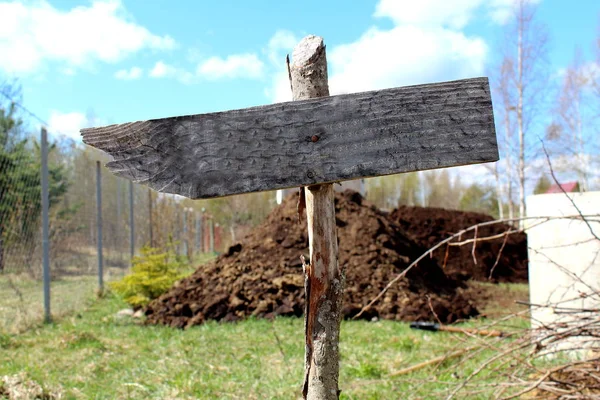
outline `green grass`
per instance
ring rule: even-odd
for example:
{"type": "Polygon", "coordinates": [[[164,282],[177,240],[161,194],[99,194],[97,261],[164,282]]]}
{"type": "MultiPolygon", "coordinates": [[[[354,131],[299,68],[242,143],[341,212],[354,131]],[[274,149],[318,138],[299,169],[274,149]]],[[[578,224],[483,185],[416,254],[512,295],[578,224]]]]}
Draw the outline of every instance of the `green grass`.
{"type": "MultiPolygon", "coordinates": [[[[33,279],[26,274],[7,274],[0,274],[0,334],[18,333],[44,322],[43,284],[41,279],[33,279]]],[[[71,273],[52,280],[50,285],[51,301],[51,313],[53,318],[64,316],[83,310],[93,301],[98,293],[98,277],[93,274],[83,274],[76,267],[64,270],[71,273]]],[[[104,279],[106,287],[110,281],[120,279],[128,269],[105,267],[104,279]]],[[[215,254],[205,253],[193,258],[186,273],[191,273],[195,270],[195,266],[201,265],[215,258],[215,254]]]]}
{"type": "MultiPolygon", "coordinates": [[[[120,318],[114,315],[127,305],[111,294],[92,302],[86,311],[60,319],[54,324],[38,327],[18,335],[0,335],[0,376],[23,373],[43,387],[60,389],[66,399],[298,399],[303,375],[303,320],[293,318],[278,318],[273,321],[253,319],[237,323],[209,323],[183,331],[161,326],[143,326],[137,320],[120,318]]],[[[385,399],[408,398],[436,399],[449,387],[456,384],[493,351],[485,351],[474,358],[460,363],[460,358],[445,361],[441,366],[427,367],[412,374],[399,377],[389,376],[394,371],[472,344],[482,340],[466,336],[410,330],[408,324],[389,321],[343,321],[340,347],[342,355],[340,381],[343,399],[385,399]]],[[[483,326],[486,321],[470,321],[468,326],[483,326]]],[[[458,398],[489,398],[489,393],[472,397],[459,396],[458,398]]]]}
{"type": "MultiPolygon", "coordinates": [[[[23,275],[13,275],[0,275],[0,333],[13,333],[20,332],[44,321],[43,285],[41,280],[35,280],[23,275]]],[[[90,302],[94,298],[97,288],[97,277],[89,276],[69,276],[51,282],[50,288],[51,310],[53,316],[60,316],[85,308],[85,304],[90,302]]]]}

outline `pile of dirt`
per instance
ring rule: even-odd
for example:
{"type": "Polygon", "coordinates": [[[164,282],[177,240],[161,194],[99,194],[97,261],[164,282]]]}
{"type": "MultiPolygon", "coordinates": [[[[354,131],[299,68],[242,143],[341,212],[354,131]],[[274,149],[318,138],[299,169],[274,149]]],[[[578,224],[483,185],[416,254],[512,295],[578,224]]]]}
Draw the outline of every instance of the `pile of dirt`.
{"type": "MultiPolygon", "coordinates": [[[[148,323],[168,325],[181,328],[202,323],[207,320],[234,321],[251,315],[265,317],[284,315],[300,316],[303,312],[304,296],[302,265],[299,255],[303,254],[308,258],[306,222],[298,223],[296,196],[290,196],[283,204],[273,211],[266,221],[255,229],[240,243],[233,246],[215,261],[198,269],[194,274],[182,281],[165,294],[148,305],[145,311],[148,323]]],[[[335,203],[339,242],[339,262],[346,268],[346,284],[343,313],[346,318],[353,317],[397,275],[426,250],[407,237],[400,225],[390,220],[388,216],[369,204],[356,192],[347,191],[342,194],[336,194],[335,203]]],[[[447,276],[433,259],[426,258],[407,273],[406,277],[391,288],[377,304],[361,316],[368,319],[377,318],[408,321],[423,320],[438,320],[447,323],[477,315],[476,308],[463,292],[460,282],[447,276]]]]}
{"type": "MultiPolygon", "coordinates": [[[[506,236],[506,244],[504,233],[515,228],[505,224],[495,224],[478,228],[476,234],[478,238],[500,235],[496,239],[476,242],[474,254],[472,243],[461,246],[443,246],[433,252],[434,258],[443,269],[445,273],[456,279],[464,280],[471,279],[483,281],[524,283],[528,281],[527,244],[527,237],[525,233],[514,233],[506,236]],[[501,248],[502,252],[498,258],[501,248]]],[[[419,245],[425,248],[430,248],[447,238],[463,229],[485,222],[495,220],[491,216],[478,213],[434,208],[414,207],[402,206],[392,212],[389,217],[401,226],[407,234],[413,238],[419,245]]],[[[462,235],[460,241],[464,241],[475,237],[475,230],[462,235]]],[[[458,238],[452,242],[459,242],[458,238]]]]}

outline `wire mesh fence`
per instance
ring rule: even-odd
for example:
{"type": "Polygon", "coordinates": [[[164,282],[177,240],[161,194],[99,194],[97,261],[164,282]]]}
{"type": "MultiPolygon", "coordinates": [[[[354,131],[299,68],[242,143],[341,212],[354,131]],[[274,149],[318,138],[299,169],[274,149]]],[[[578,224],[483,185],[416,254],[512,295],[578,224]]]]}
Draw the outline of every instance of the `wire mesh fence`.
{"type": "Polygon", "coordinates": [[[122,278],[129,270],[133,256],[144,246],[163,248],[172,247],[178,255],[187,257],[191,261],[200,254],[220,249],[220,230],[211,217],[196,207],[186,206],[181,198],[160,194],[115,176],[101,166],[106,160],[102,154],[76,143],[57,140],[52,137],[45,153],[41,138],[31,135],[7,135],[15,126],[2,126],[0,148],[0,332],[17,332],[43,320],[46,314],[55,318],[83,308],[96,293],[112,281],[122,278]],[[48,221],[48,291],[44,287],[43,242],[43,154],[47,155],[48,221]],[[45,305],[44,292],[49,296],[45,305]]]}

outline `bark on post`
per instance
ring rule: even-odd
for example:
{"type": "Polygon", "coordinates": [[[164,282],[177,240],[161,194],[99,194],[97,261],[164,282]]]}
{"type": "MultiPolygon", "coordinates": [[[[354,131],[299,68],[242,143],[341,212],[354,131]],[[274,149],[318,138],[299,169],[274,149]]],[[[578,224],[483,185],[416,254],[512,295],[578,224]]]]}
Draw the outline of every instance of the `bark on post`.
{"type": "MultiPolygon", "coordinates": [[[[310,263],[304,265],[306,298],[305,315],[305,373],[303,391],[304,398],[310,400],[327,400],[339,398],[338,378],[339,374],[339,338],[344,280],[344,275],[338,264],[338,249],[335,216],[333,184],[321,184],[304,188],[307,215],[310,253],[310,263]]],[[[310,35],[304,38],[295,48],[292,57],[293,63],[290,67],[290,75],[294,100],[303,100],[316,97],[329,96],[325,47],[322,38],[310,35]]],[[[324,138],[314,135],[309,140],[317,147],[324,138]]]]}

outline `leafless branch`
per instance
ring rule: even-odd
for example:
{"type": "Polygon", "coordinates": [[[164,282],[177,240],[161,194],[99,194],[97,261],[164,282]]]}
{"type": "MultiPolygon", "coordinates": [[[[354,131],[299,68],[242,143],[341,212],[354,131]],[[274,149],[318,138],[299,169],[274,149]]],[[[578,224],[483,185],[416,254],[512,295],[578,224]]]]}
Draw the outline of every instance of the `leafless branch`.
{"type": "Polygon", "coordinates": [[[508,231],[504,233],[504,239],[501,247],[498,253],[494,264],[490,270],[489,276],[488,279],[492,280],[492,276],[494,271],[500,260],[503,251],[507,242],[508,237],[509,235],[508,231]]]}
{"type": "Polygon", "coordinates": [[[561,191],[569,200],[572,205],[578,213],[580,215],[587,226],[591,234],[595,239],[600,240],[600,237],[598,237],[591,226],[589,222],[586,218],[583,218],[583,214],[582,212],[574,201],[567,193],[559,182],[555,174],[550,158],[549,154],[547,150],[543,141],[542,142],[542,147],[547,160],[547,161],[551,175],[555,183],[561,191]]]}
{"type": "MultiPolygon", "coordinates": [[[[385,293],[398,282],[405,277],[408,272],[417,265],[423,259],[428,256],[432,257],[433,252],[442,246],[457,238],[460,238],[464,234],[484,226],[489,226],[499,224],[505,224],[528,220],[536,220],[536,224],[540,224],[548,221],[560,219],[583,219],[591,216],[581,215],[579,216],[569,216],[565,217],[549,216],[514,218],[490,221],[483,222],[469,227],[462,230],[441,241],[429,249],[415,260],[384,287],[377,296],[361,309],[352,319],[358,319],[367,310],[380,300],[385,293]]],[[[591,217],[596,217],[593,214],[591,217]]]]}

